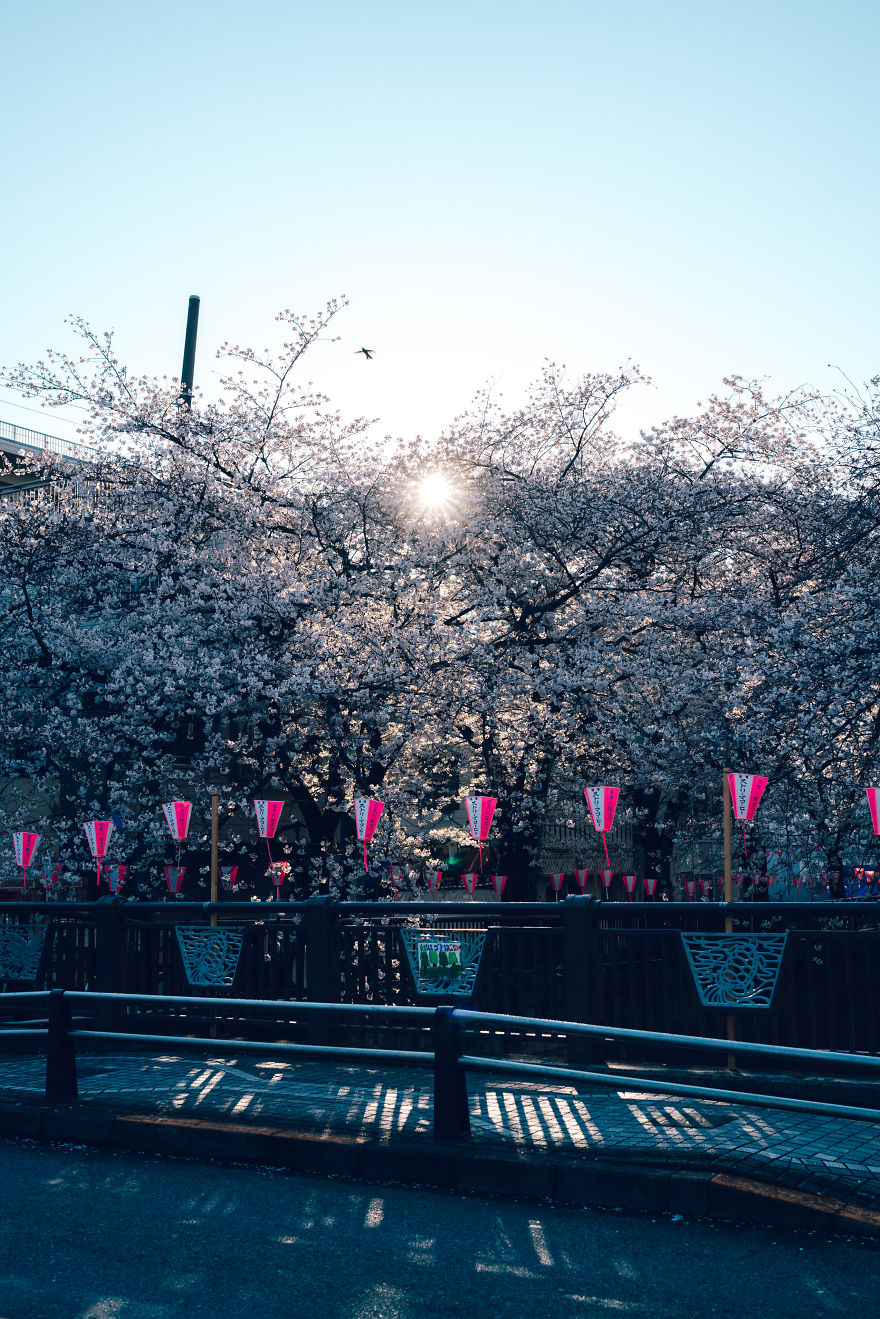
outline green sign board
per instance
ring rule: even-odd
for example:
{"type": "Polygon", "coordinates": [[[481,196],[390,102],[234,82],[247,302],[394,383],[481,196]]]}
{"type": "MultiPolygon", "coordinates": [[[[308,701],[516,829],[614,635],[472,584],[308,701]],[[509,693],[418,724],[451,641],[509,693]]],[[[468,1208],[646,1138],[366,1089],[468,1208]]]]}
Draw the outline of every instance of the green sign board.
{"type": "Polygon", "coordinates": [[[418,996],[459,995],[467,997],[473,993],[482,954],[486,940],[486,930],[451,930],[429,931],[414,929],[402,929],[400,933],[418,996]]]}
{"type": "Polygon", "coordinates": [[[460,976],[463,971],[462,949],[461,940],[443,939],[423,939],[418,943],[419,973],[420,979],[432,981],[460,976]]]}

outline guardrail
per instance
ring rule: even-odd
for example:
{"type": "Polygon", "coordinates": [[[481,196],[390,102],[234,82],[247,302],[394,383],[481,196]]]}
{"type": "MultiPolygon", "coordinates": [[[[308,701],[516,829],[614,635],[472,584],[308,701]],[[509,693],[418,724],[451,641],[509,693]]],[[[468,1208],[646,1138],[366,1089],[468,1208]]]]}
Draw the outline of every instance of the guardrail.
{"type": "Polygon", "coordinates": [[[789,932],[788,950],[771,1012],[743,1014],[736,1036],[764,1045],[880,1054],[880,905],[859,903],[769,904],[604,903],[575,896],[558,903],[338,903],[323,897],[304,902],[138,903],[106,899],[89,903],[0,903],[0,989],[58,988],[127,994],[184,995],[202,992],[202,985],[188,977],[178,947],[178,927],[238,927],[244,931],[234,981],[216,990],[239,999],[405,1006],[415,1001],[401,941],[401,929],[485,929],[487,938],[474,1007],[506,1017],[589,1022],[606,1027],[712,1037],[718,1021],[701,1003],[682,949],[682,931],[721,932],[729,915],[737,932],[789,932]],[[33,931],[43,940],[41,960],[28,978],[3,965],[2,938],[33,931]]]}
{"type": "MultiPolygon", "coordinates": [[[[68,1102],[78,1097],[76,1047],[81,1040],[214,1051],[222,1044],[244,1052],[326,1059],[333,1062],[359,1062],[434,1066],[434,1137],[441,1140],[465,1138],[471,1135],[466,1074],[479,1072],[579,1082],[613,1088],[851,1119],[880,1121],[880,1109],[689,1084],[646,1076],[482,1056],[465,1051],[463,1035],[467,1030],[531,1031],[585,1040],[607,1037],[643,1046],[649,1053],[672,1049],[707,1054],[729,1054],[732,1045],[725,1039],[607,1028],[599,1025],[522,1017],[516,1018],[447,1005],[398,1007],[166,996],[92,993],[80,991],[55,990],[0,994],[0,1010],[46,1005],[46,1020],[0,1028],[0,1039],[46,1039],[46,1103],[68,1102]],[[392,1049],[218,1036],[217,1027],[223,1018],[239,1030],[269,1021],[293,1026],[298,1018],[321,1023],[343,1016],[360,1018],[367,1024],[380,1019],[425,1030],[430,1049],[392,1049]],[[155,1025],[157,1012],[180,1026],[182,1012],[195,1009],[201,1019],[214,1017],[214,1031],[209,1036],[84,1027],[71,1015],[73,1009],[124,1009],[132,1025],[140,1021],[155,1025]]],[[[880,1057],[823,1050],[784,1048],[737,1042],[736,1054],[778,1064],[783,1062],[827,1074],[860,1070],[880,1080],[880,1057]]]]}
{"type": "Polygon", "coordinates": [[[79,457],[87,450],[79,442],[52,435],[13,423],[0,421],[0,442],[5,442],[30,451],[41,452],[46,451],[65,456],[79,457]]]}

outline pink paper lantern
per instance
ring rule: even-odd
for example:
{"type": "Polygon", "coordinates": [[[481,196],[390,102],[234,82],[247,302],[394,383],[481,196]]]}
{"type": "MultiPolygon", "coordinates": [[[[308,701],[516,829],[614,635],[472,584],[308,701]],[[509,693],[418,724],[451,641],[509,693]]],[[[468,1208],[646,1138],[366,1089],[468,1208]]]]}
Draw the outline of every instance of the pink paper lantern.
{"type": "Polygon", "coordinates": [[[254,799],[254,805],[259,835],[266,840],[270,864],[272,863],[271,849],[269,840],[274,837],[283,810],[284,802],[279,800],[261,799],[254,799]]]}
{"type": "Polygon", "coordinates": [[[622,877],[625,889],[628,895],[629,901],[632,901],[632,896],[636,886],[637,880],[637,875],[633,874],[624,874],[622,877]]]}
{"type": "Polygon", "coordinates": [[[283,810],[284,802],[280,800],[254,799],[254,805],[259,835],[266,840],[274,837],[283,810]]]}
{"type": "Polygon", "coordinates": [[[736,819],[742,822],[745,855],[748,855],[745,827],[745,822],[752,820],[768,783],[768,779],[760,776],[740,773],[728,773],[727,777],[733,811],[736,819]]]}
{"type": "Polygon", "coordinates": [[[365,872],[368,872],[367,845],[372,839],[386,803],[377,799],[361,798],[355,798],[354,804],[356,831],[358,840],[363,842],[363,851],[365,872]]]}
{"type": "Polygon", "coordinates": [[[52,890],[59,881],[63,872],[63,865],[53,863],[41,865],[39,872],[40,883],[46,890],[52,890]]]}
{"type": "Polygon", "coordinates": [[[192,811],[192,803],[187,801],[176,801],[162,804],[162,810],[164,814],[173,840],[179,842],[186,840],[192,811]]]}
{"type": "Polygon", "coordinates": [[[693,900],[696,889],[696,881],[692,879],[685,881],[685,888],[690,900],[693,900]]]}
{"type": "Polygon", "coordinates": [[[36,832],[20,831],[12,833],[12,837],[16,856],[16,864],[22,868],[23,887],[25,894],[27,891],[27,871],[39,847],[42,835],[36,832]]]}
{"type": "Polygon", "coordinates": [[[741,773],[728,773],[728,780],[735,819],[749,821],[753,818],[769,780],[760,776],[741,773]]]}
{"type": "Polygon", "coordinates": [[[83,824],[92,857],[99,860],[105,857],[114,826],[112,820],[94,820],[83,824]]]}
{"type": "Polygon", "coordinates": [[[607,893],[610,888],[613,877],[613,870],[609,868],[606,868],[599,871],[601,882],[607,893]]]}
{"type": "Polygon", "coordinates": [[[880,788],[866,788],[873,829],[875,836],[880,835],[880,788]]]}
{"type": "Polygon", "coordinates": [[[589,871],[586,869],[575,869],[574,874],[577,886],[582,894],[585,892],[589,871]]]}
{"type": "Polygon", "coordinates": [[[41,834],[34,832],[13,832],[12,836],[15,852],[17,865],[26,870],[30,865],[39,847],[41,839],[41,834]]]}
{"type": "Polygon", "coordinates": [[[220,867],[220,881],[223,888],[228,891],[235,891],[238,868],[240,868],[236,865],[224,865],[220,867]]]}
{"type": "Polygon", "coordinates": [[[83,824],[92,857],[98,861],[97,872],[97,884],[100,885],[101,875],[101,860],[106,856],[108,845],[114,829],[113,820],[94,820],[83,824]]]}
{"type": "Polygon", "coordinates": [[[181,866],[164,866],[163,870],[169,892],[177,894],[180,890],[185,873],[187,867],[181,866]]]}
{"type": "Polygon", "coordinates": [[[620,790],[616,787],[608,786],[596,786],[584,789],[587,803],[594,827],[601,834],[606,858],[606,863],[610,867],[606,836],[613,826],[613,821],[620,790]]]}
{"type": "Polygon", "coordinates": [[[433,895],[437,893],[442,882],[443,875],[443,871],[426,871],[426,881],[429,892],[433,895]]]}
{"type": "Polygon", "coordinates": [[[645,875],[643,882],[646,893],[649,897],[653,897],[656,893],[658,882],[658,877],[654,876],[649,877],[645,875]]]}
{"type": "Polygon", "coordinates": [[[283,861],[271,861],[269,868],[269,872],[271,881],[276,891],[276,897],[280,902],[280,893],[281,887],[288,877],[290,869],[290,863],[283,861]]]}
{"type": "Polygon", "coordinates": [[[507,882],[507,875],[492,874],[491,881],[497,898],[500,900],[507,882]]]}
{"type": "Polygon", "coordinates": [[[478,842],[480,861],[480,868],[482,873],[482,842],[487,840],[492,820],[497,804],[497,798],[486,796],[465,796],[464,802],[470,830],[473,839],[478,842]]]}
{"type": "Polygon", "coordinates": [[[476,872],[469,872],[462,875],[462,882],[469,895],[473,896],[479,876],[476,872]]]}
{"type": "Polygon", "coordinates": [[[128,865],[116,864],[112,864],[105,867],[104,873],[111,893],[118,893],[120,889],[123,885],[129,868],[128,865]]]}

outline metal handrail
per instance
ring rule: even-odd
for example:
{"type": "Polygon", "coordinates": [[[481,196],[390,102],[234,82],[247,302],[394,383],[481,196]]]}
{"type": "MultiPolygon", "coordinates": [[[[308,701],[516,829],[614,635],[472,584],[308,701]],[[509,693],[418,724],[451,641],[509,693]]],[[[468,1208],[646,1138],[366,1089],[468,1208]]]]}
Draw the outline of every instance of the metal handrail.
{"type": "MultiPolygon", "coordinates": [[[[692,1036],[553,1019],[547,1019],[483,1012],[468,1008],[452,1007],[453,1018],[460,1025],[473,1024],[542,1032],[550,1034],[612,1039],[616,1041],[728,1054],[733,1051],[740,1055],[875,1071],[880,1071],[880,1056],[767,1045],[718,1037],[692,1036]]],[[[0,1002],[47,999],[53,993],[62,993],[69,1002],[152,1006],[157,1008],[182,1007],[205,1009],[217,1016],[230,1010],[244,1014],[273,1013],[286,1017],[305,1016],[354,1016],[426,1022],[434,1018],[437,1008],[418,1005],[383,1005],[347,1003],[324,1003],[288,1000],[241,999],[171,995],[64,990],[1,994],[0,1002]]],[[[556,1064],[546,1064],[552,1071],[556,1064]]]]}
{"type": "Polygon", "coordinates": [[[733,1091],[637,1077],[574,1069],[558,1066],[537,1065],[505,1060],[491,1060],[461,1054],[459,1062],[466,1070],[493,1071],[528,1076],[546,1076],[549,1070],[553,1076],[608,1086],[620,1090],[640,1091],[731,1103],[735,1101],[756,1106],[863,1120],[880,1121],[880,1110],[739,1091],[733,1091]]]}
{"type": "Polygon", "coordinates": [[[87,1030],[71,1030],[68,1037],[75,1039],[111,1039],[115,1041],[144,1043],[180,1047],[196,1047],[216,1050],[226,1044],[233,1043],[236,1051],[269,1054],[292,1054],[349,1060],[374,1061],[391,1061],[421,1065],[433,1064],[433,1054],[427,1051],[382,1049],[352,1046],[326,1046],[270,1041],[229,1040],[206,1037],[187,1037],[87,1030]]]}
{"type": "MultiPolygon", "coordinates": [[[[868,902],[841,900],[828,900],[755,903],[750,901],[674,902],[625,902],[592,899],[597,910],[606,914],[664,918],[670,915],[706,916],[710,914],[757,917],[769,920],[791,915],[862,916],[880,918],[880,900],[868,902]]],[[[411,901],[342,901],[333,903],[334,910],[346,914],[370,914],[380,911],[387,914],[416,915],[430,911],[442,916],[453,913],[479,915],[500,914],[511,918],[518,914],[548,918],[561,917],[566,902],[512,902],[462,900],[434,902],[422,899],[411,901]]],[[[221,901],[121,901],[116,906],[127,914],[143,911],[226,913],[252,913],[256,919],[264,919],[266,914],[285,914],[314,910],[313,900],[290,901],[269,899],[258,901],[226,899],[221,901]]],[[[33,910],[60,915],[89,911],[107,905],[104,898],[97,901],[65,900],[58,901],[6,899],[0,901],[0,912],[22,913],[33,910]]]]}
{"type": "Polygon", "coordinates": [[[310,1003],[275,1000],[226,999],[78,991],[55,990],[0,994],[0,1008],[5,1002],[48,1001],[48,1021],[46,1029],[0,1031],[4,1034],[47,1037],[46,1099],[51,1103],[77,1096],[75,1040],[86,1039],[216,1050],[227,1045],[246,1052],[277,1053],[333,1059],[434,1065],[434,1130],[438,1138],[469,1135],[470,1125],[465,1077],[468,1071],[570,1080],[614,1088],[779,1109],[859,1120],[880,1121],[880,1109],[748,1092],[543,1063],[527,1063],[465,1054],[461,1041],[462,1026],[499,1026],[594,1038],[598,1036],[655,1046],[663,1045],[715,1052],[734,1050],[745,1055],[878,1071],[880,1057],[770,1046],[716,1039],[480,1012],[466,1008],[310,1003]],[[74,1028],[70,1015],[70,1003],[195,1008],[220,1016],[224,1012],[272,1012],[289,1016],[348,1016],[431,1022],[433,1050],[401,1050],[184,1036],[74,1028]]]}
{"type": "Polygon", "coordinates": [[[455,1010],[456,1019],[462,1023],[471,1022],[490,1025],[502,1020],[509,1026],[558,1034],[577,1035],[594,1038],[608,1038],[619,1041],[690,1048],[711,1052],[755,1056],[804,1062],[810,1061],[837,1065],[862,1067],[871,1070],[880,1070],[880,1056],[851,1054],[828,1050],[813,1050],[794,1047],[772,1046],[712,1037],[692,1036],[582,1023],[523,1017],[505,1017],[464,1008],[455,1010]]]}
{"type": "MultiPolygon", "coordinates": [[[[336,1013],[342,1015],[364,1014],[377,1017],[404,1014],[408,1017],[432,1019],[435,1009],[426,1006],[323,1003],[289,1000],[240,999],[87,991],[63,990],[65,997],[69,1000],[84,1002],[102,1002],[164,1006],[187,1006],[212,1009],[216,1012],[227,1009],[250,1011],[257,1009],[275,1010],[288,1016],[301,1013],[317,1015],[336,1013]]],[[[0,995],[0,1004],[12,995],[0,995]]]]}
{"type": "Polygon", "coordinates": [[[47,451],[68,456],[75,456],[90,449],[76,441],[48,434],[29,427],[24,427],[15,423],[0,421],[0,439],[20,447],[39,452],[47,451]]]}

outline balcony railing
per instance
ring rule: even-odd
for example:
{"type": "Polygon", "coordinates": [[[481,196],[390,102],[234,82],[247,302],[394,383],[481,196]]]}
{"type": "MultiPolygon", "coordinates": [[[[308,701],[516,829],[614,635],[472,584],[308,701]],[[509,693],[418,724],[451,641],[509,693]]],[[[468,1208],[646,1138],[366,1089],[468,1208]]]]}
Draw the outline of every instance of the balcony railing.
{"type": "Polygon", "coordinates": [[[77,442],[0,420],[0,449],[15,451],[19,449],[35,453],[46,451],[63,456],[80,457],[84,447],[77,442]]]}

